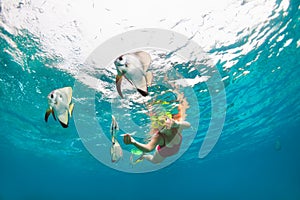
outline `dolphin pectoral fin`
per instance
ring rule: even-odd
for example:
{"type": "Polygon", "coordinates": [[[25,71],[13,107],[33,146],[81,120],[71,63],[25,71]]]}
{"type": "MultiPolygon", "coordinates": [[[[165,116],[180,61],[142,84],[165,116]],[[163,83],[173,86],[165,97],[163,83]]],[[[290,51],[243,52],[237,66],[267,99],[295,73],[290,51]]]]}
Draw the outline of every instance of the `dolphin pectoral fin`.
{"type": "Polygon", "coordinates": [[[63,127],[63,128],[67,128],[68,126],[68,119],[69,121],[68,111],[65,111],[65,112],[59,115],[58,114],[58,118],[60,123],[63,127]]]}
{"type": "Polygon", "coordinates": [[[52,110],[52,115],[55,121],[56,121],[56,119],[53,109],[52,110]]]}
{"type": "Polygon", "coordinates": [[[51,113],[53,117],[56,122],[56,116],[55,118],[54,110],[51,108],[47,109],[47,110],[45,114],[45,121],[47,122],[50,115],[51,113]]]}
{"type": "Polygon", "coordinates": [[[152,72],[147,72],[146,75],[147,86],[151,86],[153,78],[153,76],[152,72]]]}
{"type": "Polygon", "coordinates": [[[151,56],[147,53],[143,51],[139,51],[134,53],[139,59],[143,65],[144,72],[145,70],[146,72],[151,63],[151,56]]]}
{"type": "Polygon", "coordinates": [[[111,136],[112,134],[112,141],[114,144],[114,138],[117,130],[119,130],[119,127],[117,122],[113,114],[112,116],[112,120],[110,130],[111,136]]]}
{"type": "Polygon", "coordinates": [[[73,103],[69,105],[69,114],[71,118],[72,114],[74,107],[74,103],[73,103]]]}
{"type": "Polygon", "coordinates": [[[50,114],[53,113],[53,110],[50,108],[46,110],[45,116],[44,120],[45,118],[45,122],[47,122],[50,114]]]}
{"type": "Polygon", "coordinates": [[[116,86],[118,93],[119,94],[122,99],[123,97],[121,90],[121,86],[122,78],[124,76],[120,75],[117,75],[116,78],[116,86]]]}

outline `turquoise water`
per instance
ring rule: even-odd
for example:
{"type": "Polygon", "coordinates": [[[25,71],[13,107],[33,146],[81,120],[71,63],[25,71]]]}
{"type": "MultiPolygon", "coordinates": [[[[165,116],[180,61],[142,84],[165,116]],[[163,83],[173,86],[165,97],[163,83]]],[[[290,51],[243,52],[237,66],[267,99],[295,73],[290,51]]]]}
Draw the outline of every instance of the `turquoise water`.
{"type": "MultiPolygon", "coordinates": [[[[0,38],[0,113],[0,159],[0,199],[150,199],[157,198],[180,199],[184,198],[193,199],[300,199],[300,149],[299,145],[300,101],[300,63],[299,38],[300,26],[299,1],[290,1],[286,11],[271,14],[264,25],[253,30],[234,43],[226,46],[211,48],[208,53],[212,56],[220,56],[234,52],[235,56],[229,60],[219,60],[215,65],[222,76],[226,94],[226,118],[221,136],[213,150],[203,160],[198,157],[199,150],[209,126],[211,115],[211,100],[208,92],[200,92],[208,89],[204,82],[195,84],[190,88],[184,88],[183,92],[195,91],[197,103],[190,94],[185,94],[191,105],[198,104],[199,113],[195,107],[187,111],[187,118],[194,127],[186,133],[192,140],[180,157],[170,165],[154,172],[137,174],[127,173],[110,168],[93,157],[84,146],[77,132],[76,121],[72,118],[69,129],[64,129],[52,120],[47,123],[44,122],[44,114],[47,107],[47,95],[54,89],[66,86],[74,86],[78,81],[72,71],[55,67],[66,61],[62,55],[44,47],[43,35],[36,35],[26,28],[9,31],[12,25],[5,25],[5,14],[1,15],[0,38]],[[245,54],[239,53],[249,46],[245,44],[258,42],[245,54]],[[200,118],[199,124],[192,120],[199,114],[200,118]],[[233,62],[233,66],[225,69],[228,64],[233,62]]],[[[112,99],[105,97],[103,92],[95,91],[95,107],[97,119],[105,131],[109,130],[112,99]]],[[[94,76],[106,83],[105,88],[114,94],[114,70],[100,70],[94,76]]],[[[144,125],[148,122],[138,111],[142,110],[137,102],[131,107],[130,116],[135,122],[144,125]]],[[[178,65],[177,68],[184,77],[195,78],[196,75],[178,65]]],[[[108,153],[102,152],[103,157],[109,157],[108,153]]],[[[78,64],[78,68],[85,67],[78,64]]],[[[1,12],[8,11],[2,8],[1,12]]],[[[128,125],[125,119],[124,126],[128,125]]]]}

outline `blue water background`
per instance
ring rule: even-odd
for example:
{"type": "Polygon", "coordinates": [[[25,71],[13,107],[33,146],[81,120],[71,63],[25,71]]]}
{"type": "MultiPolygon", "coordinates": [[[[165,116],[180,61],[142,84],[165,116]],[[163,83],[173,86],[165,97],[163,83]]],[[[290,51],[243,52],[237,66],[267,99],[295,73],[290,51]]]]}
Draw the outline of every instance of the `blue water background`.
{"type": "MultiPolygon", "coordinates": [[[[0,199],[166,199],[296,199],[300,199],[300,131],[300,93],[300,57],[299,44],[300,26],[299,1],[291,1],[287,12],[272,20],[261,31],[270,31],[270,27],[280,24],[281,34],[274,32],[257,48],[253,49],[246,55],[238,57],[238,62],[228,71],[221,70],[225,64],[220,62],[216,65],[223,76],[230,76],[224,81],[227,98],[227,115],[221,137],[213,151],[204,159],[198,159],[198,153],[209,122],[209,98],[204,96],[199,106],[204,117],[194,142],[181,158],[169,166],[158,171],[142,174],[130,174],[108,168],[90,155],[78,138],[74,122],[71,120],[69,129],[63,129],[53,122],[45,123],[43,119],[46,107],[46,96],[52,89],[74,84],[75,80],[70,74],[51,67],[62,61],[60,57],[43,55],[43,49],[39,47],[39,38],[22,29],[18,35],[12,35],[0,27],[1,33],[17,43],[20,54],[1,36],[0,41],[1,54],[0,59],[0,170],[0,199]],[[251,61],[250,74],[235,80],[234,73],[251,61]],[[285,35],[281,41],[275,41],[281,35],[285,35]],[[283,45],[292,38],[290,45],[283,45]]],[[[238,43],[229,46],[211,50],[211,54],[224,54],[228,51],[242,45],[249,39],[250,35],[238,43]]],[[[194,87],[195,92],[204,86],[199,84],[194,87]]]]}

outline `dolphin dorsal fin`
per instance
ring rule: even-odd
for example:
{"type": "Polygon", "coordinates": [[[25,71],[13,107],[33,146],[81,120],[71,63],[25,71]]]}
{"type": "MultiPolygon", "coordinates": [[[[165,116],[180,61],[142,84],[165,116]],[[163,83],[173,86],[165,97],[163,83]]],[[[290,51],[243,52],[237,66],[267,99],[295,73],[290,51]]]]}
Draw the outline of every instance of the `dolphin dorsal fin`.
{"type": "Polygon", "coordinates": [[[144,71],[148,71],[147,70],[149,67],[151,63],[151,56],[147,53],[143,51],[137,51],[139,52],[135,52],[134,54],[139,57],[140,61],[142,62],[144,71]]]}
{"type": "Polygon", "coordinates": [[[70,87],[66,87],[59,89],[66,94],[67,100],[67,104],[70,104],[72,100],[72,88],[70,87]]]}

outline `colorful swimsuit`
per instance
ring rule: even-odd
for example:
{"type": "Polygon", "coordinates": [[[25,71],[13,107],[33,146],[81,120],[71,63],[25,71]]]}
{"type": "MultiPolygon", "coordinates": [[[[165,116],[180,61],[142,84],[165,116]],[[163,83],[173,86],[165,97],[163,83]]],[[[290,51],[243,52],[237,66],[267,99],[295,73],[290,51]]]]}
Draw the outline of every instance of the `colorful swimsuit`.
{"type": "Polygon", "coordinates": [[[179,134],[180,138],[180,142],[179,143],[174,145],[171,147],[167,147],[165,143],[165,136],[161,133],[157,133],[159,134],[163,137],[164,141],[164,144],[162,146],[158,145],[157,145],[156,149],[159,154],[163,157],[167,157],[177,154],[180,148],[182,140],[182,136],[183,135],[179,134]]]}

